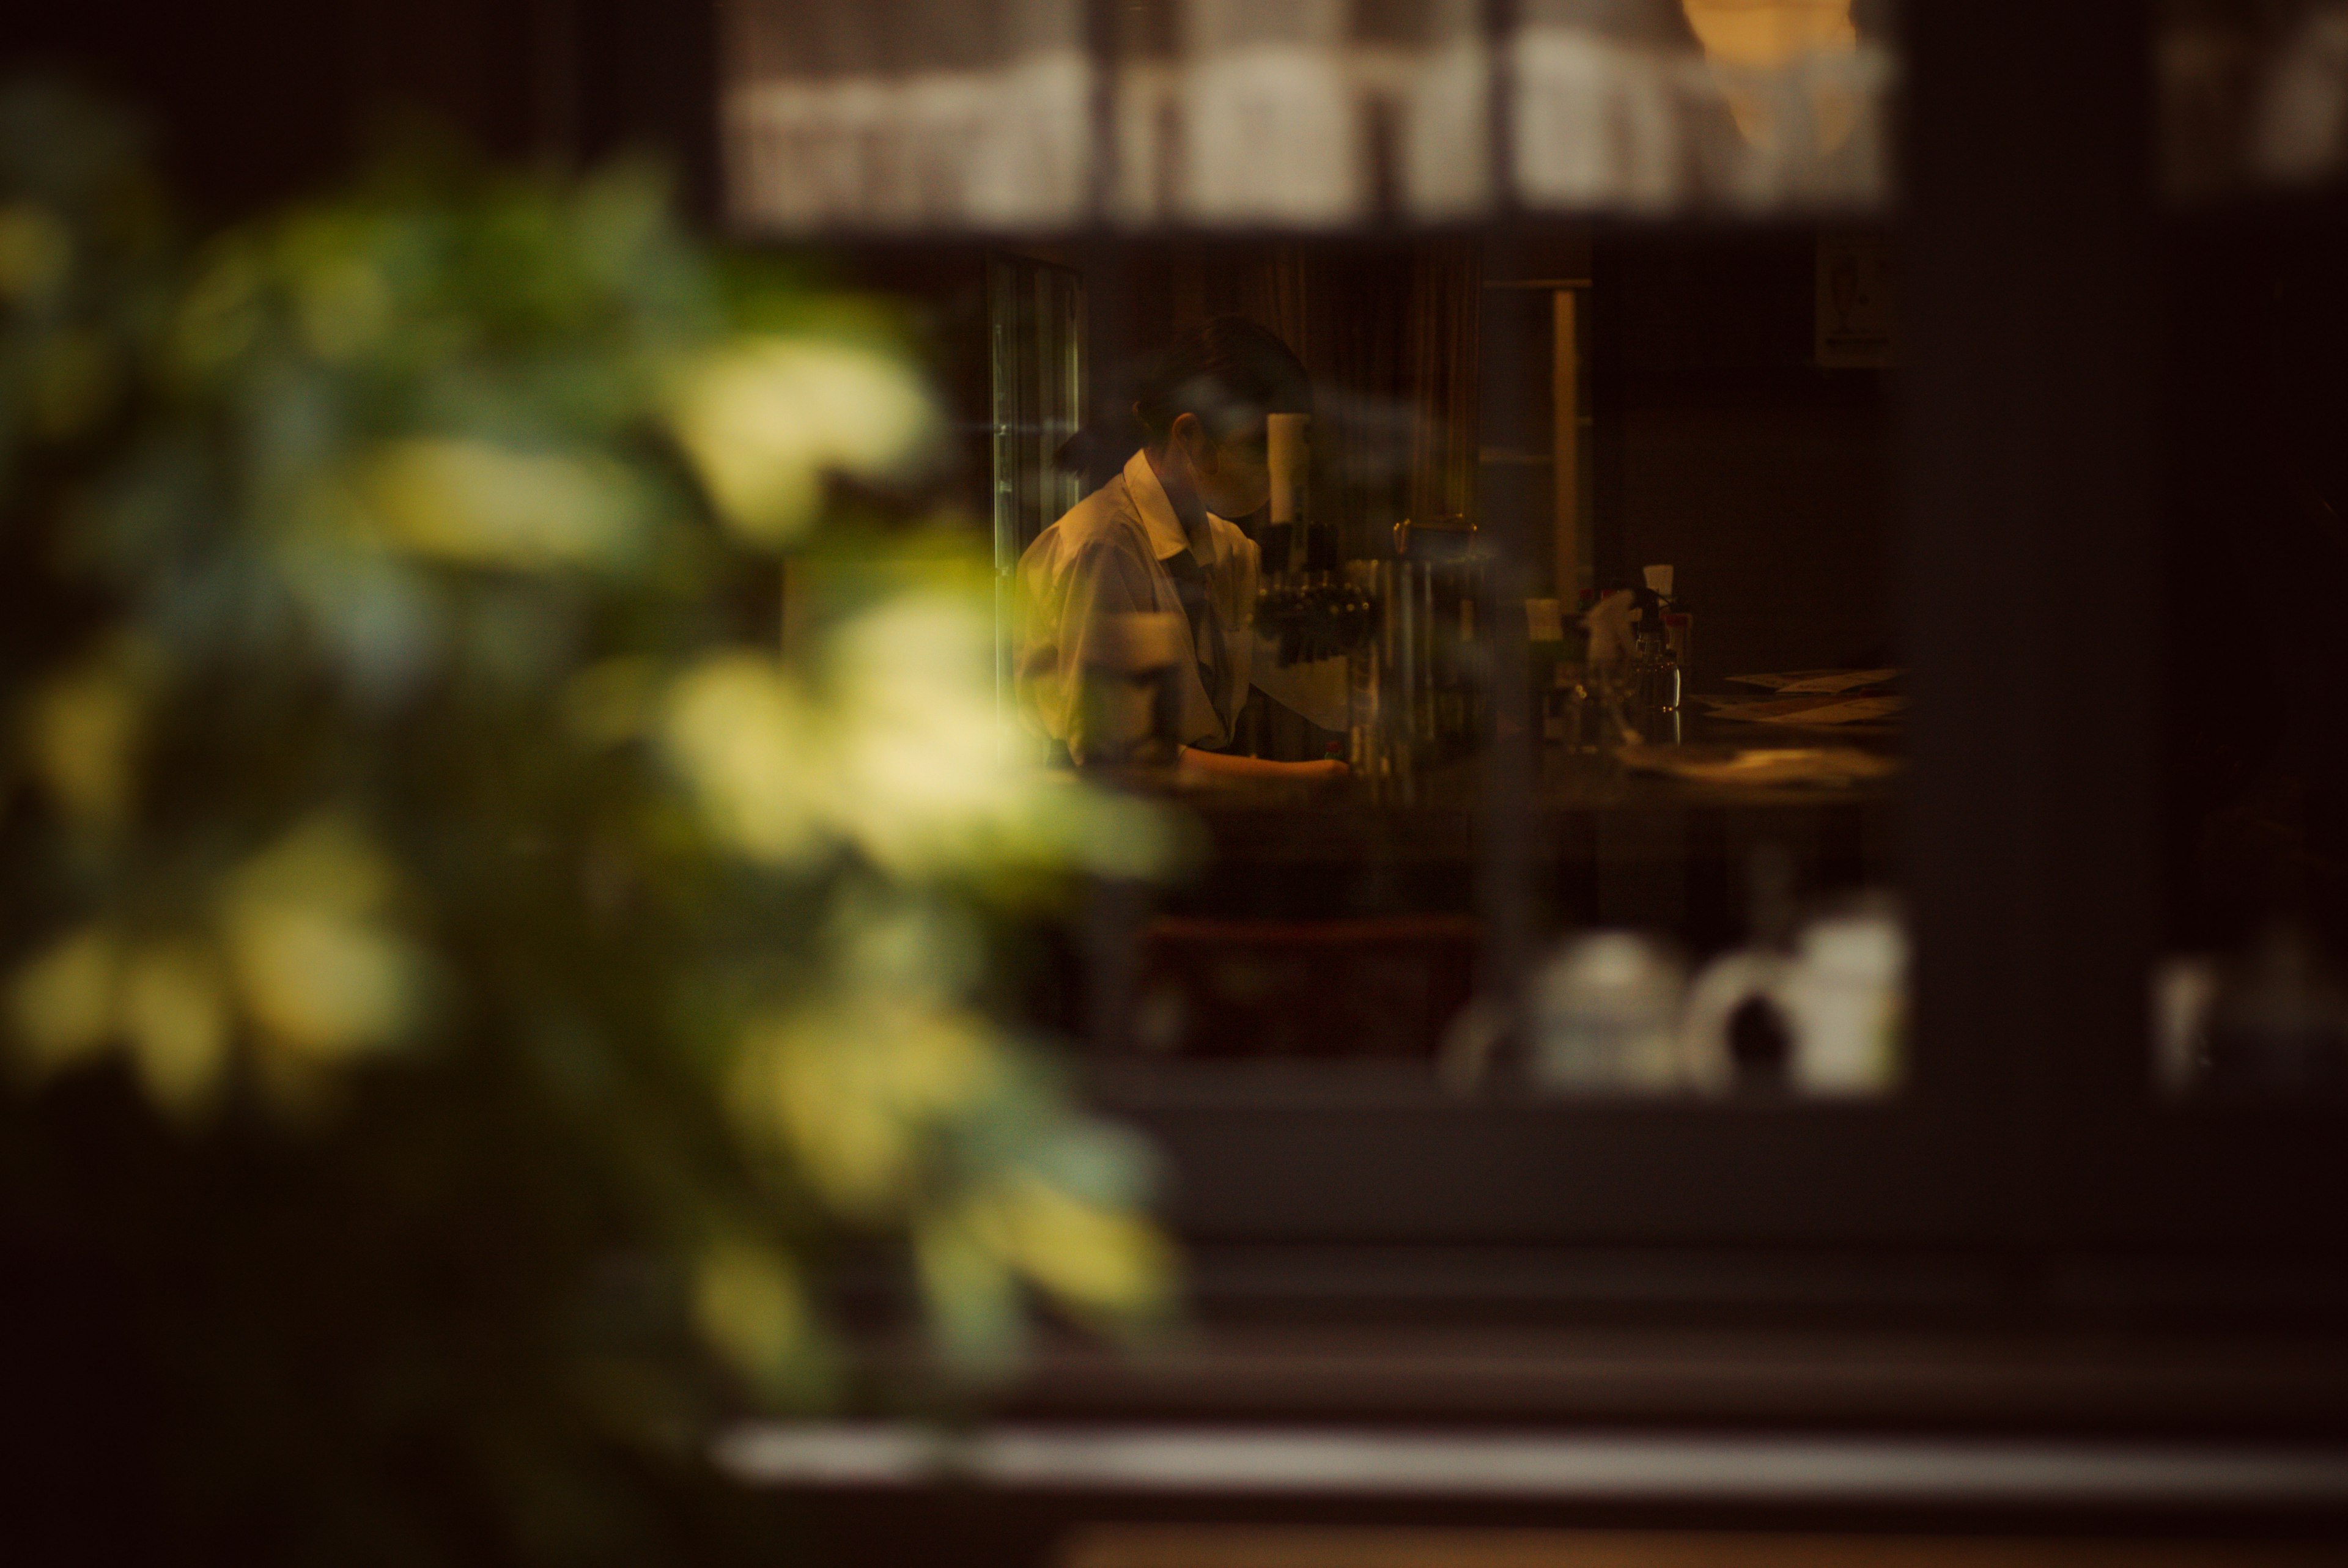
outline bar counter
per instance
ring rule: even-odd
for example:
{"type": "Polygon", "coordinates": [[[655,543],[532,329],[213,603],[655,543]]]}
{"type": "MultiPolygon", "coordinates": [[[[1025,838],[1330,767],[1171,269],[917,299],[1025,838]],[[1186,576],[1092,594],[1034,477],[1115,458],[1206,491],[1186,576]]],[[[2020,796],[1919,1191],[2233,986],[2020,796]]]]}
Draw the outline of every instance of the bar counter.
{"type": "MultiPolygon", "coordinates": [[[[1641,926],[1674,931],[1697,948],[1734,940],[1743,934],[1746,868],[1756,847],[1774,844],[1793,858],[1798,891],[1807,896],[1895,883],[1899,774],[1839,783],[1736,784],[1697,781],[1626,766],[1613,756],[1574,754],[1551,744],[1544,747],[1521,820],[1538,914],[1549,921],[1641,926]]],[[[1177,912],[1262,918],[1304,919],[1473,910],[1478,858],[1494,820],[1480,755],[1427,769],[1406,784],[1359,777],[1321,791],[1257,785],[1184,791],[1179,801],[1199,825],[1203,849],[1192,877],[1169,893],[1165,907],[1177,912]]],[[[1735,749],[1834,747],[1896,760],[1901,735],[1892,724],[1809,729],[1714,719],[1689,705],[1677,749],[1686,756],[1722,756],[1735,749]]]]}

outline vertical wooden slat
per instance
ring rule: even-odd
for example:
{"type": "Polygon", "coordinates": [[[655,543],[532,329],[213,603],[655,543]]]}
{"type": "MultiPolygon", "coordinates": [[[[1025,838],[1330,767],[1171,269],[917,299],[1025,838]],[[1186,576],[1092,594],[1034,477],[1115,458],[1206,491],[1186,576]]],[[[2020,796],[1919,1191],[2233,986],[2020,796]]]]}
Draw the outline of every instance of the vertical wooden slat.
{"type": "Polygon", "coordinates": [[[1552,405],[1553,413],[1552,487],[1554,500],[1554,550],[1556,594],[1567,613],[1572,613],[1580,589],[1581,521],[1579,475],[1580,415],[1579,378],[1580,357],[1577,297],[1573,290],[1560,289],[1553,292],[1552,405]]]}
{"type": "Polygon", "coordinates": [[[2149,70],[2146,7],[2123,0],[2084,0],[2054,8],[2022,0],[1920,0],[1901,12],[1909,56],[1902,235],[1904,635],[1916,674],[1909,870],[1919,932],[1917,1090],[1936,1103],[1971,1102],[1985,1138],[1977,1185],[1990,1223],[2028,1254],[2060,1243],[2066,1165],[2090,1153],[2080,1127],[2082,1084],[2144,1058],[2143,1001],[2156,902],[2151,848],[2156,553],[2149,477],[2154,455],[2149,70]]]}
{"type": "MultiPolygon", "coordinates": [[[[1524,583],[1540,522],[1519,498],[1478,496],[1477,527],[1488,549],[1479,613],[1491,667],[1483,767],[1484,816],[1478,853],[1478,913],[1486,927],[1480,994],[1489,1007],[1515,1024],[1532,941],[1530,856],[1535,743],[1528,728],[1529,702],[1524,583]]],[[[1479,412],[1502,408],[1536,381],[1535,354],[1515,333],[1493,333],[1481,338],[1479,412]]],[[[1488,244],[1486,265],[1499,278],[1524,276],[1520,234],[1505,227],[1488,244]]],[[[1489,439],[1479,432],[1478,448],[1489,439]]]]}

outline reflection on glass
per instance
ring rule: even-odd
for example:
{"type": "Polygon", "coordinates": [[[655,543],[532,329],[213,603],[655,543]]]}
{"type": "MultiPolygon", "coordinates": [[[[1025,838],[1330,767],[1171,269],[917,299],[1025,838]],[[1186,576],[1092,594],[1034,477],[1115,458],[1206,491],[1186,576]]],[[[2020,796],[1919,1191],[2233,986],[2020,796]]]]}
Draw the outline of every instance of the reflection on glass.
{"type": "Polygon", "coordinates": [[[2179,959],[2163,966],[2156,980],[2154,1012],[2162,1084],[2171,1094],[2230,1101],[2337,1100],[2348,1091],[2348,988],[2310,931],[2295,922],[2278,921],[2260,932],[2239,953],[2223,961],[2179,959]]]}
{"type": "Polygon", "coordinates": [[[2348,169],[2348,10],[2331,0],[2285,0],[2254,6],[2221,0],[2167,0],[2160,5],[2154,54],[2160,121],[2162,180],[2172,196],[2194,201],[2265,189],[2302,187],[2336,180],[2348,169]]]}
{"type": "Polygon", "coordinates": [[[993,554],[998,585],[996,666],[999,707],[1009,712],[1013,681],[1009,575],[1036,535],[1081,498],[1081,478],[1058,460],[1082,420],[1086,396],[1086,313],[1081,275],[1072,269],[1025,257],[998,254],[988,257],[986,285],[992,486],[993,554]]]}
{"type": "Polygon", "coordinates": [[[780,0],[733,0],[726,6],[724,113],[729,202],[736,221],[761,231],[1062,231],[1085,227],[1339,230],[1383,218],[1436,226],[1490,217],[1503,196],[1529,210],[1566,213],[1872,210],[1887,197],[1893,54],[1878,6],[1835,0],[1526,0],[1500,36],[1479,0],[1137,0],[1107,8],[1097,35],[1076,3],[973,7],[958,0],[881,0],[849,10],[780,0]]]}
{"type": "MultiPolygon", "coordinates": [[[[1071,1032],[1158,1062],[1413,1062],[1455,1090],[1491,1093],[1848,1096],[1889,1093],[1900,1083],[1907,939],[1889,888],[1905,678],[1890,651],[1882,599],[1882,374],[1897,343],[1888,310],[1859,356],[1830,275],[1882,242],[1852,231],[1694,244],[1559,232],[1512,255],[1462,241],[1144,243],[1050,252],[1081,273],[1086,427],[1061,453],[1084,497],[1026,545],[1014,631],[1027,724],[1068,765],[1179,802],[1195,828],[1189,873],[1167,888],[1103,893],[1039,1005],[1071,1032]],[[1519,1003],[1489,946],[1497,897],[1516,897],[1536,937],[1519,1003]],[[1529,759],[1521,794],[1494,796],[1507,747],[1529,759]],[[1500,701],[1502,661],[1522,661],[1524,683],[1500,701]]],[[[1025,456],[991,475],[996,498],[1038,492],[1025,456]]],[[[1017,379],[1015,345],[996,343],[994,385],[1017,379]]]]}

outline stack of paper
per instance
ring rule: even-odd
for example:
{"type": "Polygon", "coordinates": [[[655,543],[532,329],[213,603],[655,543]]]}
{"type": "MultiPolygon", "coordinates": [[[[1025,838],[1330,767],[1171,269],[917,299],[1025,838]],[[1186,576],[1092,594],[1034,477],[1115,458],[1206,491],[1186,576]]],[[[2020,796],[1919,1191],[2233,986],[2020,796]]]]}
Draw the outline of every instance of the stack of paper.
{"type": "Polygon", "coordinates": [[[1836,694],[1891,683],[1905,673],[1898,668],[1853,671],[1813,671],[1729,676],[1731,682],[1758,687],[1786,695],[1808,694],[1836,694]]]}
{"type": "Polygon", "coordinates": [[[1623,748],[1620,754],[1626,766],[1702,783],[1757,785],[1817,784],[1843,785],[1882,778],[1899,771],[1899,760],[1848,747],[1769,748],[1720,748],[1643,745],[1623,748]]]}
{"type": "Polygon", "coordinates": [[[1849,698],[1834,696],[1780,696],[1776,698],[1746,702],[1716,702],[1711,712],[1714,717],[1772,723],[1803,725],[1828,725],[1888,719],[1905,709],[1910,700],[1902,696],[1875,696],[1849,698]]]}

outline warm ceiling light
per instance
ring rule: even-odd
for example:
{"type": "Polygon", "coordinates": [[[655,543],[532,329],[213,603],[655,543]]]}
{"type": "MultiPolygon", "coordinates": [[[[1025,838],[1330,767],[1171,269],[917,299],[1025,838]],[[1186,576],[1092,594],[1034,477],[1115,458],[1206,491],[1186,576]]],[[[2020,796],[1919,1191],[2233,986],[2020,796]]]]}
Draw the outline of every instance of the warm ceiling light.
{"type": "MultiPolygon", "coordinates": [[[[1858,35],[1850,15],[1850,0],[1682,0],[1683,8],[1708,59],[1722,69],[1724,94],[1740,130],[1748,141],[1765,145],[1776,139],[1771,106],[1752,89],[1749,77],[1779,70],[1805,55],[1849,55],[1857,49],[1858,35]]],[[[1838,145],[1850,130],[1856,109],[1847,94],[1820,92],[1814,108],[1818,143],[1827,149],[1838,145]]]]}

